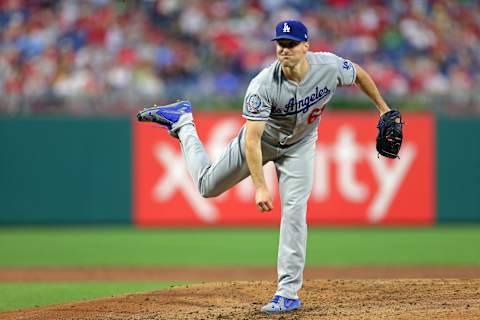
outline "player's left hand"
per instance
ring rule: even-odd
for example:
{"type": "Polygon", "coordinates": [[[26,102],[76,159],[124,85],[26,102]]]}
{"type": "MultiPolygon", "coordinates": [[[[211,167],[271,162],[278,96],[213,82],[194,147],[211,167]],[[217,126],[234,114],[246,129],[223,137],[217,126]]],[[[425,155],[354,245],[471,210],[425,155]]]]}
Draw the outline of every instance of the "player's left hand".
{"type": "Polygon", "coordinates": [[[383,156],[390,158],[397,158],[400,150],[403,138],[402,126],[403,124],[400,112],[394,110],[390,110],[390,111],[383,113],[380,118],[377,125],[378,131],[376,142],[376,146],[377,152],[383,156]]]}

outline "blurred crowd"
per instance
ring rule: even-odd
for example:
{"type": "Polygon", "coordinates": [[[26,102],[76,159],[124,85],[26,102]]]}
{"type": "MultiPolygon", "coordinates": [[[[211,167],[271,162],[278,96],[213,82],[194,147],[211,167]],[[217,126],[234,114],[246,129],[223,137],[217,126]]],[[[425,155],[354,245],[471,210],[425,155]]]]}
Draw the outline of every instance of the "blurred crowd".
{"type": "MultiPolygon", "coordinates": [[[[184,0],[117,0],[72,0],[56,1],[34,0],[0,0],[0,113],[32,113],[65,112],[77,114],[106,113],[129,113],[143,105],[188,98],[196,105],[206,108],[220,106],[240,107],[245,90],[251,78],[275,60],[274,47],[270,40],[277,22],[289,18],[301,20],[309,27],[311,51],[331,51],[363,66],[372,76],[387,100],[405,102],[456,113],[480,113],[480,1],[422,0],[399,1],[299,0],[184,0]]],[[[360,99],[359,90],[343,89],[341,96],[360,99]]]]}

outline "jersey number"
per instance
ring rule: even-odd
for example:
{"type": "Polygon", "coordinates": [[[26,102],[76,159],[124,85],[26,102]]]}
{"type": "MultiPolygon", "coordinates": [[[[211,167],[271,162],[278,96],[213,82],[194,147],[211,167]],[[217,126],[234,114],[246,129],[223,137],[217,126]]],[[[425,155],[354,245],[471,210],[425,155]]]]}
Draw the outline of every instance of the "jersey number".
{"type": "Polygon", "coordinates": [[[309,124],[313,123],[321,114],[322,113],[322,109],[318,108],[314,108],[311,112],[308,117],[307,122],[309,124]]]}

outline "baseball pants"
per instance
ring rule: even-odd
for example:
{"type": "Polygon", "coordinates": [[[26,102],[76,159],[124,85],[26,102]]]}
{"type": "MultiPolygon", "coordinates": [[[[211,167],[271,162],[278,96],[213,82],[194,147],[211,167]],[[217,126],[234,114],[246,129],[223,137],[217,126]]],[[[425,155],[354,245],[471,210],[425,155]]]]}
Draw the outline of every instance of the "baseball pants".
{"type": "MultiPolygon", "coordinates": [[[[278,179],[281,202],[281,219],[277,265],[278,281],[277,295],[292,299],[298,299],[297,293],[302,284],[305,261],[307,233],[306,215],[307,203],[313,184],[313,168],[317,135],[316,132],[289,146],[282,146],[269,140],[264,134],[261,145],[264,164],[270,161],[274,162],[278,179]]],[[[202,196],[207,197],[216,197],[247,177],[250,173],[246,162],[244,146],[245,133],[245,127],[242,128],[238,136],[231,141],[223,153],[214,163],[210,163],[206,152],[193,125],[185,125],[179,129],[178,133],[188,170],[195,184],[202,196]]]]}

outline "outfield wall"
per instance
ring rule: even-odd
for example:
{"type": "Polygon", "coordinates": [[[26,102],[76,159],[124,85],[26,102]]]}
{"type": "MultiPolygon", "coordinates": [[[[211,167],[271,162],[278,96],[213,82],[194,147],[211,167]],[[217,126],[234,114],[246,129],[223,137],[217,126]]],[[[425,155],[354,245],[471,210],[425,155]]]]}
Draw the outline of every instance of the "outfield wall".
{"type": "Polygon", "coordinates": [[[457,118],[437,118],[436,124],[437,128],[437,173],[438,181],[437,185],[438,205],[438,219],[443,222],[480,222],[480,143],[478,140],[480,129],[480,118],[462,117],[457,118]]]}
{"type": "Polygon", "coordinates": [[[0,224],[11,224],[116,223],[129,223],[131,219],[131,146],[130,121],[126,119],[39,118],[22,118],[0,118],[0,137],[1,145],[0,168],[0,224]]]}
{"type": "MultiPolygon", "coordinates": [[[[278,208],[271,215],[259,215],[253,204],[254,190],[251,182],[246,181],[219,198],[206,200],[199,197],[185,170],[178,143],[162,130],[124,118],[14,118],[2,117],[0,121],[0,140],[2,144],[0,160],[0,224],[134,223],[144,225],[277,225],[279,218],[278,208]]],[[[401,160],[377,159],[374,147],[375,127],[377,116],[373,113],[359,113],[329,112],[321,124],[317,154],[314,189],[309,203],[309,221],[310,225],[353,224],[411,224],[422,225],[437,222],[480,222],[480,158],[475,134],[480,128],[480,120],[468,118],[435,118],[428,114],[406,114],[405,143],[400,154],[401,160]]],[[[238,113],[196,113],[197,127],[211,158],[216,158],[231,138],[236,135],[243,121],[238,113]]],[[[274,169],[270,165],[265,172],[273,190],[276,184],[274,169]]],[[[278,193],[274,203],[279,204],[278,193]]]]}

